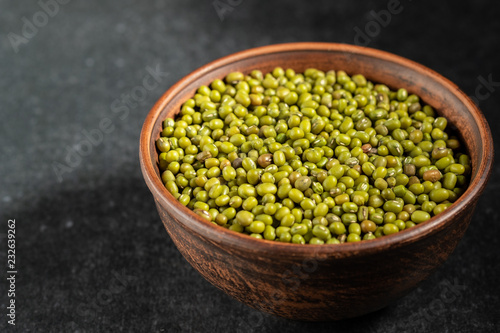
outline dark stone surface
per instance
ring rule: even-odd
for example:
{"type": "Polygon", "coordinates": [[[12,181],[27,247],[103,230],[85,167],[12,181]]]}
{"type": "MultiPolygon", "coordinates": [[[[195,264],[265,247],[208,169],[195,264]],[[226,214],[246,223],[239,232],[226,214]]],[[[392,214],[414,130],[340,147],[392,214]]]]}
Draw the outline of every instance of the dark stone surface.
{"type": "MultiPolygon", "coordinates": [[[[172,332],[338,332],[494,332],[500,330],[499,244],[500,224],[497,193],[500,187],[500,162],[496,162],[490,182],[479,203],[469,230],[449,260],[415,291],[387,308],[361,318],[335,323],[309,323],[289,321],[257,312],[235,301],[205,281],[181,256],[164,230],[140,172],[138,160],[138,139],[143,120],[154,102],[177,80],[205,63],[236,51],[267,44],[298,41],[356,42],[356,27],[364,31],[376,22],[370,12],[385,10],[390,2],[306,1],[232,1],[233,7],[220,18],[211,1],[73,1],[59,6],[56,14],[50,17],[38,13],[43,8],[35,1],[29,3],[0,0],[0,112],[2,116],[0,138],[0,167],[1,263],[5,268],[7,219],[16,219],[16,331],[65,332],[77,331],[172,332]],[[137,93],[153,67],[169,74],[158,78],[158,83],[148,79],[150,89],[135,103],[125,104],[129,94],[137,93]],[[53,171],[55,165],[67,164],[67,149],[74,150],[80,147],[88,153],[79,160],[73,156],[72,165],[65,173],[53,171]],[[10,41],[12,33],[23,36],[24,18],[41,26],[35,31],[24,30],[26,38],[15,48],[10,41]],[[110,127],[94,145],[85,146],[85,132],[96,134],[104,119],[110,127]]],[[[426,65],[452,80],[469,95],[486,94],[479,104],[490,124],[496,145],[500,143],[499,131],[500,83],[478,90],[483,78],[499,82],[500,24],[497,4],[489,1],[427,3],[401,0],[401,13],[391,15],[389,22],[375,32],[366,45],[398,54],[426,65]]],[[[13,330],[6,318],[7,295],[6,269],[2,267],[0,331],[13,330]]]]}

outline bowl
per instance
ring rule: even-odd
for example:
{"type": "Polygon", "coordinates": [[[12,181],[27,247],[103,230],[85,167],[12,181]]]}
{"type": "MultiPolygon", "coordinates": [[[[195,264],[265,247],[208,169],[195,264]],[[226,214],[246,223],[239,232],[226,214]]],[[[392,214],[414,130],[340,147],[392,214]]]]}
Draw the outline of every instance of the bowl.
{"type": "Polygon", "coordinates": [[[266,46],[239,52],[214,61],[192,72],[170,88],[151,109],[143,126],[140,139],[140,160],[142,172],[147,185],[152,193],[161,219],[169,235],[186,260],[208,281],[236,299],[256,309],[286,318],[310,321],[336,320],[358,316],[383,308],[409,292],[444,262],[453,251],[464,234],[470,222],[479,197],[486,185],[493,164],[493,144],[488,124],[479,109],[456,85],[437,73],[408,59],[378,50],[350,45],[327,43],[293,43],[266,46]],[[434,107],[440,115],[444,115],[456,129],[471,157],[472,169],[470,185],[463,195],[444,212],[412,228],[374,240],[334,245],[301,245],[259,240],[223,228],[206,221],[178,202],[166,189],[161,180],[157,160],[159,156],[154,143],[160,136],[163,120],[179,112],[182,103],[193,95],[198,87],[223,78],[232,71],[248,73],[255,68],[267,73],[278,66],[301,72],[308,68],[345,70],[349,74],[363,74],[368,80],[385,84],[392,88],[406,87],[409,93],[417,94],[426,103],[434,107]]]}

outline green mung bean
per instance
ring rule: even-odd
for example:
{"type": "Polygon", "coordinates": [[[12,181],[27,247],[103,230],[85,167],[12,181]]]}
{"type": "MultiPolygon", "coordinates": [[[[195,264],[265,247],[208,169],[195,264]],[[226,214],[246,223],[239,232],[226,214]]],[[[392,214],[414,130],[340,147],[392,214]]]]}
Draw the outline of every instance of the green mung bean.
{"type": "Polygon", "coordinates": [[[249,73],[234,72],[198,89],[195,95],[184,103],[177,118],[164,120],[160,137],[155,141],[161,178],[167,190],[183,205],[193,210],[199,216],[219,226],[260,239],[298,244],[336,244],[369,240],[393,234],[415,226],[446,210],[466,189],[471,171],[471,162],[457,137],[449,131],[447,119],[404,88],[393,90],[384,85],[371,83],[361,74],[350,76],[342,71],[325,72],[309,68],[302,74],[289,69],[275,68],[270,74],[255,70],[249,73]]]}

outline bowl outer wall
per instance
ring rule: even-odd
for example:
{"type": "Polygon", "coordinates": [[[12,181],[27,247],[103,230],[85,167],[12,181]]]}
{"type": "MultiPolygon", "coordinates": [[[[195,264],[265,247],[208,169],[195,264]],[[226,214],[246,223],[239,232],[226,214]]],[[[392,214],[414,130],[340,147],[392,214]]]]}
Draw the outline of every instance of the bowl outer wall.
{"type": "MultiPolygon", "coordinates": [[[[294,43],[269,46],[244,51],[217,60],[193,72],[168,90],[152,109],[145,122],[141,136],[141,167],[147,184],[154,196],[162,218],[172,238],[183,254],[209,281],[243,301],[249,296],[239,294],[229,285],[223,285],[215,276],[224,270],[244,270],[250,262],[268,263],[263,265],[258,274],[282,274],[278,279],[267,277],[273,284],[280,283],[289,289],[291,281],[284,281],[288,276],[303,289],[316,277],[340,266],[354,270],[359,276],[359,267],[373,267],[374,272],[383,265],[380,259],[390,259],[390,253],[401,253],[392,259],[403,261],[409,266],[401,271],[408,281],[400,284],[391,294],[386,293],[387,301],[397,298],[425,277],[451,253],[467,228],[479,195],[483,190],[491,170],[493,158],[493,149],[490,131],[484,117],[471,100],[452,83],[430,69],[406,59],[378,50],[342,44],[316,43],[294,43]],[[361,73],[374,82],[382,82],[391,87],[407,87],[409,92],[418,94],[422,100],[436,108],[439,113],[446,116],[458,129],[470,153],[473,166],[473,172],[471,184],[464,195],[451,207],[442,214],[413,228],[375,240],[343,245],[307,246],[260,241],[221,228],[203,220],[177,202],[162,184],[156,164],[157,154],[154,142],[161,132],[161,120],[178,112],[182,103],[191,96],[200,85],[209,83],[216,78],[223,78],[229,71],[240,70],[245,72],[257,68],[264,72],[272,70],[275,66],[290,67],[300,72],[309,67],[315,67],[323,70],[342,69],[351,74],[361,73]],[[286,272],[312,258],[323,263],[307,279],[286,272]],[[189,237],[198,241],[187,247],[182,245],[189,237]],[[406,258],[419,262],[424,261],[425,265],[412,265],[406,258]],[[199,263],[207,260],[214,260],[208,268],[199,263]],[[196,248],[202,250],[196,257],[189,254],[196,248]]],[[[232,279],[228,280],[236,286],[248,291],[257,292],[252,286],[241,286],[232,279]]],[[[361,282],[350,274],[350,280],[341,282],[346,283],[350,281],[359,288],[361,282]]],[[[241,277],[252,276],[252,272],[246,271],[241,277]]],[[[263,308],[258,304],[253,304],[258,308],[263,308]]],[[[395,272],[387,276],[396,276],[395,272]]]]}
{"type": "Polygon", "coordinates": [[[173,214],[157,202],[157,208],[166,229],[179,250],[190,264],[212,284],[243,303],[262,311],[294,320],[315,321],[338,320],[359,316],[382,308],[392,303],[409,292],[443,263],[454,249],[464,234],[473,212],[472,210],[464,210],[456,216],[455,223],[448,229],[436,231],[433,237],[422,238],[419,242],[381,252],[347,258],[335,258],[318,255],[313,251],[305,258],[279,253],[268,253],[245,251],[225,246],[184,227],[185,217],[173,214]]]}

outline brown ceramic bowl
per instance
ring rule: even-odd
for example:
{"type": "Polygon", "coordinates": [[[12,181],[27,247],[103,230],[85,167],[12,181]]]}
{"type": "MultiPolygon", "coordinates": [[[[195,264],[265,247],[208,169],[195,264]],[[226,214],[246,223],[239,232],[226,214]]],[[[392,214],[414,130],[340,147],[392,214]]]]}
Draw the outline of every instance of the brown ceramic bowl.
{"type": "Polygon", "coordinates": [[[238,300],[256,309],[287,318],[314,321],[335,320],[358,316],[383,308],[409,292],[447,259],[463,236],[468,226],[478,199],[484,188],[492,168],[493,150],[491,134],[485,118],[473,103],[455,84],[428,68],[399,56],[373,49],[341,44],[319,43],[295,43],[261,47],[237,53],[212,62],[191,73],[169,89],[154,106],[145,120],[140,139],[140,163],[145,180],[154,197],[158,211],[165,227],[178,249],[190,264],[211,283],[238,300]],[[341,69],[350,74],[363,74],[369,80],[386,84],[392,88],[403,87],[419,96],[453,124],[464,141],[472,162],[472,176],[469,188],[452,206],[443,213],[410,229],[374,240],[336,245],[300,245],[258,240],[223,228],[208,222],[177,202],[162,184],[158,168],[155,141],[160,135],[163,120],[178,113],[183,102],[192,96],[197,88],[234,71],[248,73],[255,68],[268,73],[277,66],[292,68],[299,73],[311,67],[323,70],[341,69]]]}

